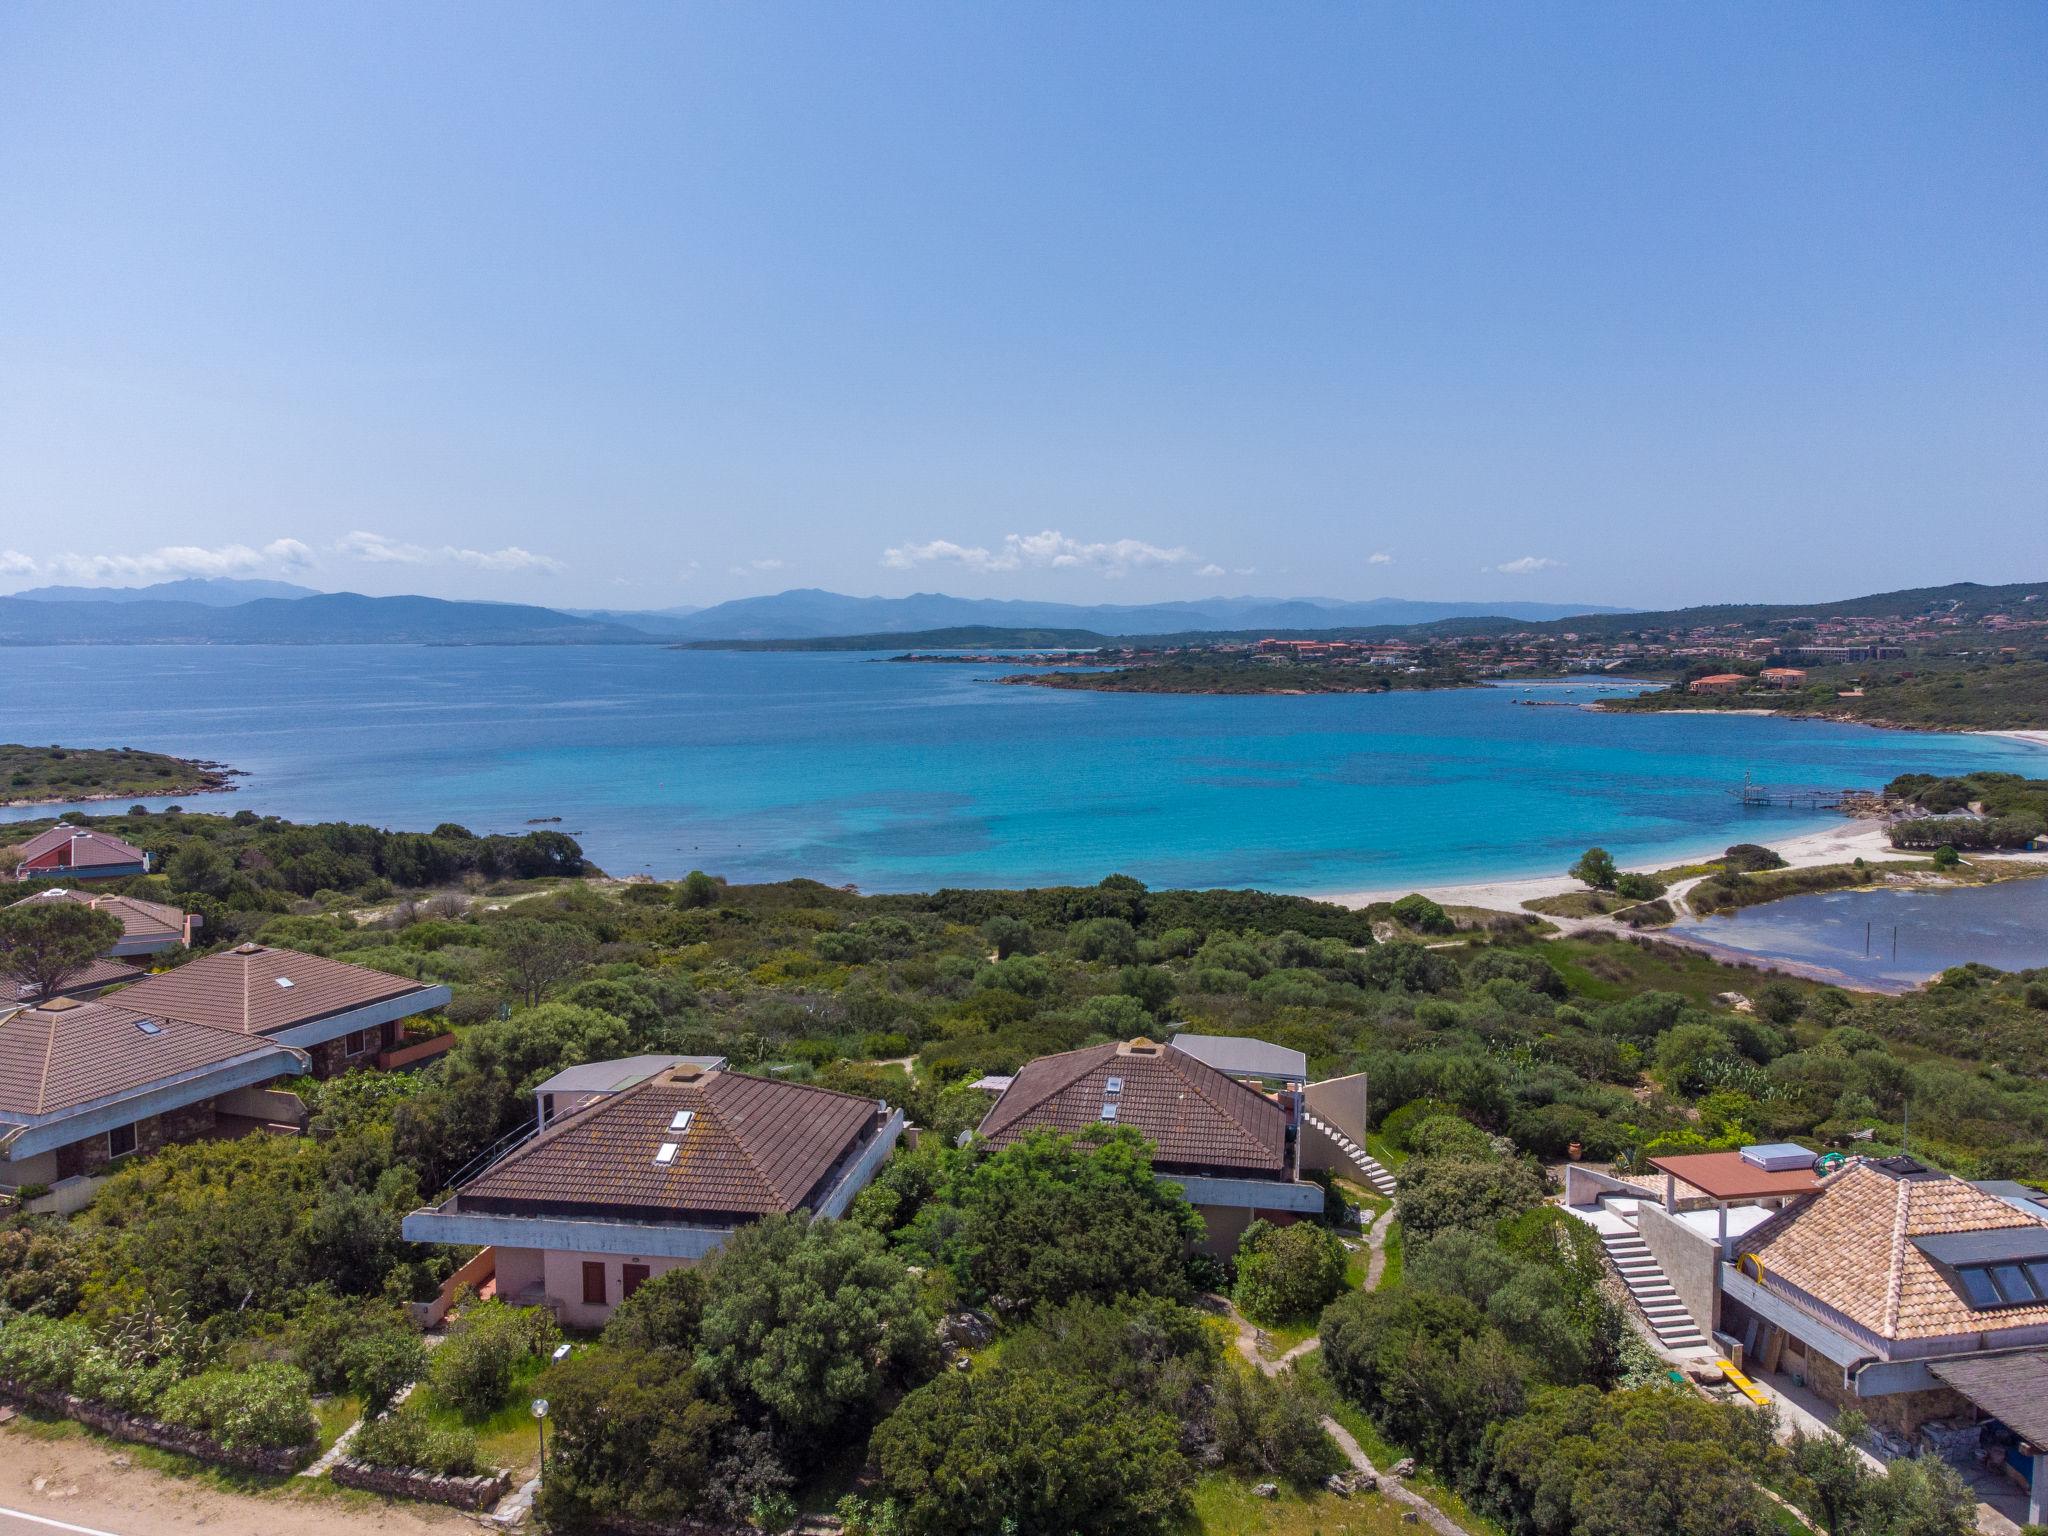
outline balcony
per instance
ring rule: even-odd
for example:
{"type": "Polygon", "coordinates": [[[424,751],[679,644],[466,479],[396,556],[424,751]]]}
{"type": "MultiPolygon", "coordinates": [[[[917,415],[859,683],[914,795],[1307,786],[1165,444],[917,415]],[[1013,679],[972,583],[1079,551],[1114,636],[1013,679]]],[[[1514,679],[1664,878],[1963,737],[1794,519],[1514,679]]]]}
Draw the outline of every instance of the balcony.
{"type": "Polygon", "coordinates": [[[444,1032],[433,1036],[405,1038],[393,1046],[379,1051],[374,1058],[376,1069],[383,1071],[404,1070],[432,1060],[446,1053],[455,1044],[456,1036],[451,1032],[444,1032]]]}

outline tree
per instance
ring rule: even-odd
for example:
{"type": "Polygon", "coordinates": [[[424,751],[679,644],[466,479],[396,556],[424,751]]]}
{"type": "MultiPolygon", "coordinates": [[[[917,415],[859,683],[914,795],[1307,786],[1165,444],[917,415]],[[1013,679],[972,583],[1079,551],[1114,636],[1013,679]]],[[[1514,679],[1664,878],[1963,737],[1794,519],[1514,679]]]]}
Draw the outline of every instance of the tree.
{"type": "Polygon", "coordinates": [[[1161,1531],[1186,1512],[1191,1473],[1178,1445],[1177,1425],[1167,1415],[1137,1408],[1117,1391],[1085,1376],[997,1365],[989,1370],[946,1374],[914,1392],[876,1429],[871,1447],[905,1536],[980,1536],[1003,1529],[1024,1536],[1106,1536],[1161,1531]]]}
{"type": "Polygon", "coordinates": [[[1347,1260],[1346,1251],[1333,1232],[1309,1220],[1278,1227],[1264,1220],[1254,1220],[1246,1229],[1238,1246],[1235,1294],[1241,1310],[1254,1321],[1276,1323],[1315,1315],[1342,1290],[1347,1260]]]}
{"type": "Polygon", "coordinates": [[[1440,904],[1419,893],[1412,893],[1394,902],[1389,911],[1394,920],[1413,931],[1431,934],[1443,934],[1455,931],[1455,923],[1440,904]]]}
{"type": "Polygon", "coordinates": [[[998,914],[989,918],[982,926],[982,936],[991,946],[997,959],[1006,959],[1012,955],[1032,953],[1035,947],[1035,936],[1030,924],[1018,918],[1004,914],[998,914]]]}
{"type": "Polygon", "coordinates": [[[1536,1393],[1528,1412],[1485,1431],[1474,1479],[1514,1536],[1634,1536],[1650,1530],[1675,1536],[1762,1536],[1779,1528],[1754,1479],[1771,1454],[1769,1418],[1660,1386],[1601,1393],[1587,1386],[1536,1393]]]}
{"type": "Polygon", "coordinates": [[[1397,1213],[1410,1242],[1420,1242],[1441,1231],[1457,1228],[1485,1228],[1540,1204],[1544,1198],[1543,1178],[1533,1166],[1519,1159],[1485,1160],[1460,1155],[1412,1158],[1404,1168],[1397,1199],[1397,1213]]]}
{"type": "MultiPolygon", "coordinates": [[[[1089,1298],[1105,1301],[1136,1293],[1182,1298],[1188,1290],[1183,1256],[1187,1245],[1200,1236],[1201,1223],[1178,1189],[1155,1180],[1145,1145],[1132,1131],[1118,1130],[1094,1145],[1049,1132],[1037,1132],[991,1156],[967,1158],[941,1193],[951,1228],[940,1247],[964,1292],[1027,1311],[1045,1302],[1089,1298]]],[[[912,1228],[929,1230],[938,1210],[921,1215],[912,1228]]]]}
{"type": "Polygon", "coordinates": [[[522,918],[499,923],[492,931],[492,941],[506,980],[516,989],[528,1007],[536,1006],[551,986],[577,973],[590,961],[592,948],[589,938],[579,929],[569,925],[522,918]]]}
{"type": "Polygon", "coordinates": [[[0,908],[0,971],[16,981],[31,998],[48,997],[80,973],[121,938],[122,926],[114,915],[72,901],[52,900],[0,908]]]}
{"type": "Polygon", "coordinates": [[[1587,850],[1568,872],[1570,876],[1595,889],[1613,890],[1619,877],[1617,865],[1611,854],[1598,846],[1587,850]]]}
{"type": "Polygon", "coordinates": [[[920,1306],[915,1280],[874,1231],[853,1223],[809,1218],[775,1215],[741,1228],[726,1244],[710,1277],[701,1320],[697,1361],[707,1380],[726,1397],[756,1404],[785,1430],[829,1438],[864,1424],[885,1387],[916,1379],[933,1363],[932,1325],[920,1306]]]}
{"type": "Polygon", "coordinates": [[[664,1272],[642,1284],[617,1307],[603,1329],[603,1340],[608,1346],[645,1353],[664,1350],[687,1356],[694,1352],[700,1334],[707,1274],[701,1267],[681,1267],[664,1272]]]}

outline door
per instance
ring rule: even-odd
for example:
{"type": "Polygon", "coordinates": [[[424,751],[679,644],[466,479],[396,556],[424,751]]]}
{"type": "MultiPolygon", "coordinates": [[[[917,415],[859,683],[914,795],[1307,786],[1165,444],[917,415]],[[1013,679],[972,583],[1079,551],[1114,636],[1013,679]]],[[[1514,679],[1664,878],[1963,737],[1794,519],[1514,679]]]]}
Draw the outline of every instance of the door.
{"type": "Polygon", "coordinates": [[[635,1292],[650,1276],[650,1265],[629,1263],[622,1266],[622,1300],[631,1297],[635,1292]]]}
{"type": "Polygon", "coordinates": [[[602,1261],[585,1261],[582,1265],[582,1279],[583,1303],[591,1305],[603,1305],[607,1302],[606,1267],[602,1261]]]}

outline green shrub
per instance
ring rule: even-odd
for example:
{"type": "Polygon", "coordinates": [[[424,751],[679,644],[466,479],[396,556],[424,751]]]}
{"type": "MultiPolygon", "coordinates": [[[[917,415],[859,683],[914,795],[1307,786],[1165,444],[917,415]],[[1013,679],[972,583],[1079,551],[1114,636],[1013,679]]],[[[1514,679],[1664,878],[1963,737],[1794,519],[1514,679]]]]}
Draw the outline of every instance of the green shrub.
{"type": "Polygon", "coordinates": [[[551,1349],[561,1336],[551,1317],[539,1308],[515,1308],[495,1298],[465,1305],[442,1345],[431,1354],[426,1377],[436,1396],[467,1418],[482,1419],[500,1406],[522,1361],[551,1349]]]}
{"type": "Polygon", "coordinates": [[[1411,1101],[1386,1114],[1378,1125],[1379,1134],[1391,1145],[1403,1151],[1413,1151],[1412,1136],[1415,1128],[1428,1119],[1442,1115],[1459,1116],[1461,1112],[1458,1106],[1440,1099],[1424,1098],[1411,1101]]]}
{"type": "Polygon", "coordinates": [[[83,1323],[30,1315],[17,1315],[0,1324],[0,1376],[40,1390],[56,1392],[70,1392],[77,1363],[94,1348],[92,1335],[83,1323]]]}
{"type": "Polygon", "coordinates": [[[157,1402],[157,1416],[168,1423],[198,1430],[226,1448],[293,1449],[315,1443],[318,1431],[311,1404],[310,1382],[298,1367],[262,1361],[244,1368],[210,1370],[172,1385],[157,1402]]]}
{"type": "Polygon", "coordinates": [[[1263,1220],[1254,1220],[1242,1235],[1237,1254],[1235,1291],[1240,1310],[1256,1321],[1275,1322],[1304,1317],[1318,1312],[1342,1290],[1347,1257],[1341,1241],[1328,1229],[1307,1220],[1280,1227],[1263,1220]]]}
{"type": "Polygon", "coordinates": [[[408,1405],[365,1422],[350,1442],[349,1453],[354,1459],[384,1467],[416,1469],[446,1476],[473,1476],[483,1471],[475,1436],[464,1428],[435,1426],[422,1411],[408,1405]]]}
{"type": "Polygon", "coordinates": [[[1433,934],[1443,934],[1455,931],[1455,923],[1440,904],[1418,893],[1412,893],[1392,903],[1390,914],[1395,921],[1414,931],[1433,934]]]}
{"type": "Polygon", "coordinates": [[[315,1391],[326,1393],[350,1392],[363,1399],[366,1412],[375,1413],[408,1383],[419,1378],[425,1370],[425,1350],[417,1332],[397,1308],[344,1301],[317,1287],[287,1330],[294,1361],[306,1372],[315,1391]]]}

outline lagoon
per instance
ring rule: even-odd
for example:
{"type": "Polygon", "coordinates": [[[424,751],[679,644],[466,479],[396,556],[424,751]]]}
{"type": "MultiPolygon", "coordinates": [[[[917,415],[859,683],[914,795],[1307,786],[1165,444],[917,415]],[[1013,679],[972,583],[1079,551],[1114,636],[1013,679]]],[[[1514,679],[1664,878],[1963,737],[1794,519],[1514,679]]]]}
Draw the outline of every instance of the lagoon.
{"type": "Polygon", "coordinates": [[[1517,699],[1587,703],[1613,683],[1306,697],[1122,695],[989,685],[1006,667],[896,665],[847,653],[746,654],[623,647],[89,647],[0,649],[0,740],[144,747],[225,761],[250,773],[236,795],[185,798],[186,805],[423,829],[451,820],[480,831],[522,831],[532,818],[555,817],[611,873],[674,877],[698,867],[741,881],[806,876],[875,891],[1092,881],[1121,870],[1155,885],[1244,886],[1317,894],[1559,871],[1592,842],[1631,862],[1661,862],[1822,827],[1830,816],[1740,807],[1731,792],[1742,781],[1876,787],[1901,771],[2044,770],[2041,750],[2015,741],[1731,715],[1604,715],[1576,708],[1524,708],[1517,699]]]}
{"type": "Polygon", "coordinates": [[[1974,961],[2012,972],[2048,965],[2048,878],[2034,877],[1950,889],[1888,888],[1810,894],[1674,925],[1669,931],[1764,961],[1784,962],[1827,979],[1887,991],[1908,989],[1952,966],[1974,961]]]}

